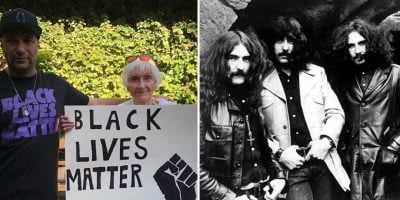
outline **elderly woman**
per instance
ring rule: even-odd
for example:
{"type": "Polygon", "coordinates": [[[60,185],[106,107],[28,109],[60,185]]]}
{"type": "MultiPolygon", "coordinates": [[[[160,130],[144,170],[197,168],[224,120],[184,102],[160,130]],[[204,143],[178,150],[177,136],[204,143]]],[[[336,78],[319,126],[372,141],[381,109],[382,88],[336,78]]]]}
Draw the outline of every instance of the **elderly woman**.
{"type": "Polygon", "coordinates": [[[157,89],[161,82],[161,74],[158,68],[155,63],[150,56],[146,55],[142,55],[138,57],[129,57],[127,61],[128,64],[126,65],[122,74],[123,83],[133,98],[119,105],[172,105],[177,103],[171,101],[164,97],[158,96],[153,95],[154,91],[157,89]]]}

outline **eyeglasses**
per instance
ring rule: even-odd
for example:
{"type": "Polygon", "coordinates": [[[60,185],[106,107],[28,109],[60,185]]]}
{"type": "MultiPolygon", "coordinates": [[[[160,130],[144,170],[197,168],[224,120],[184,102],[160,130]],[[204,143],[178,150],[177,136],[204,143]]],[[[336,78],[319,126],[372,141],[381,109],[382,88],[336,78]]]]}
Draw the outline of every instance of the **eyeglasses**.
{"type": "Polygon", "coordinates": [[[130,56],[126,59],[127,63],[130,63],[138,59],[141,61],[149,61],[151,60],[151,56],[146,54],[138,56],[130,56]]]}

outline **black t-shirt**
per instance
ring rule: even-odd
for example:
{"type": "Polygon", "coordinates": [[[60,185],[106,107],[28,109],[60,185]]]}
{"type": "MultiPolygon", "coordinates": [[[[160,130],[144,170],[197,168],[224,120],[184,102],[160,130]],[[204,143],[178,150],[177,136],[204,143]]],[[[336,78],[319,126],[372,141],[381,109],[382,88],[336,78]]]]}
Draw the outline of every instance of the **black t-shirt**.
{"type": "Polygon", "coordinates": [[[56,128],[57,117],[64,112],[64,105],[87,105],[89,100],[88,97],[75,89],[64,80],[53,74],[38,71],[37,77],[19,78],[13,77],[11,82],[10,78],[4,70],[0,74],[0,199],[26,199],[55,200],[57,193],[57,175],[58,141],[59,137],[55,130],[56,128]],[[36,79],[36,85],[34,89],[35,81],[36,79]],[[15,89],[12,84],[13,81],[15,89]]]}

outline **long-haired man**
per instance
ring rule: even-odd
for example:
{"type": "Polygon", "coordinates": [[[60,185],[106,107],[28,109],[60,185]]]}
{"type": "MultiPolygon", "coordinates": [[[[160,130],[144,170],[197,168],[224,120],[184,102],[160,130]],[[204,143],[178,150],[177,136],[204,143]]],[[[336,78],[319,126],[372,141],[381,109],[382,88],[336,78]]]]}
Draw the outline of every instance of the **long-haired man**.
{"type": "Polygon", "coordinates": [[[336,148],[344,121],[344,113],[336,95],[331,88],[323,68],[311,63],[307,45],[307,39],[298,20],[290,16],[277,16],[271,22],[267,38],[268,47],[272,49],[271,54],[275,67],[271,74],[266,77],[263,82],[262,99],[262,110],[265,124],[271,137],[270,143],[274,156],[286,170],[288,177],[288,183],[287,200],[306,200],[310,199],[321,200],[339,199],[344,195],[340,188],[345,191],[349,189],[349,179],[341,163],[336,148]]]}
{"type": "Polygon", "coordinates": [[[332,47],[334,60],[340,77],[335,85],[338,89],[340,99],[346,114],[346,121],[344,130],[347,146],[345,154],[350,165],[351,183],[351,200],[361,200],[400,199],[400,194],[398,190],[400,183],[394,176],[398,171],[399,167],[396,163],[400,151],[399,106],[400,87],[399,82],[400,70],[398,66],[391,64],[391,49],[386,37],[374,26],[362,20],[354,20],[337,28],[332,34],[332,47]]]}
{"type": "Polygon", "coordinates": [[[272,160],[270,151],[259,111],[261,103],[261,81],[265,74],[272,67],[263,47],[255,34],[239,31],[230,31],[218,37],[205,56],[205,64],[201,66],[201,157],[200,185],[201,191],[201,199],[206,199],[243,200],[260,198],[271,199],[276,199],[285,185],[285,181],[278,164],[272,160]]]}

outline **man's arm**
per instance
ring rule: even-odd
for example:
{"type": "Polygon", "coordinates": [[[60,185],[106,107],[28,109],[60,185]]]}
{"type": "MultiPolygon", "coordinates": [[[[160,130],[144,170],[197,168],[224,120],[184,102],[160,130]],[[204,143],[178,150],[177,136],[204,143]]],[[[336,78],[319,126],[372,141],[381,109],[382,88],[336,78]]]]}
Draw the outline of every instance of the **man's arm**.
{"type": "MultiPolygon", "coordinates": [[[[275,173],[275,177],[272,177],[271,180],[268,185],[263,188],[265,192],[264,199],[269,200],[273,200],[277,199],[280,193],[281,193],[285,186],[286,182],[286,177],[283,169],[278,159],[273,156],[277,155],[273,153],[271,148],[269,145],[277,145],[279,149],[279,142],[274,140],[273,138],[269,136],[267,129],[264,129],[264,137],[265,141],[264,142],[268,144],[268,148],[267,150],[266,148],[266,153],[270,153],[271,155],[271,169],[271,173],[275,173]]],[[[263,123],[263,120],[260,122],[263,123]]]]}
{"type": "Polygon", "coordinates": [[[324,123],[322,129],[322,135],[327,136],[333,141],[335,147],[337,146],[340,134],[343,126],[345,122],[345,117],[344,112],[338,99],[336,95],[332,89],[327,79],[325,72],[323,70],[322,74],[322,89],[324,101],[324,106],[325,116],[324,123]]]}
{"type": "MultiPolygon", "coordinates": [[[[395,115],[397,118],[391,128],[397,129],[391,136],[387,144],[388,144],[387,149],[388,149],[395,152],[400,152],[400,125],[400,115],[396,114],[398,115],[395,115]]],[[[400,66],[396,64],[392,64],[393,69],[392,70],[393,75],[392,76],[392,87],[395,88],[395,92],[394,97],[397,99],[393,102],[399,102],[400,98],[400,66]]],[[[396,113],[398,109],[398,105],[394,105],[391,112],[395,111],[396,113]]]]}
{"type": "Polygon", "coordinates": [[[323,99],[324,113],[325,118],[324,118],[322,126],[322,131],[319,140],[314,140],[309,143],[309,145],[311,148],[305,158],[306,161],[313,158],[324,160],[328,153],[330,149],[336,147],[338,143],[340,134],[345,121],[344,118],[344,112],[336,95],[332,89],[328,81],[327,80],[327,76],[322,68],[321,75],[321,86],[323,99]]]}
{"type": "MultiPolygon", "coordinates": [[[[89,98],[88,105],[117,105],[128,100],[130,99],[128,98],[111,98],[103,99],[89,98]]],[[[66,132],[70,131],[74,126],[74,123],[69,119],[67,115],[64,114],[59,117],[59,121],[57,127],[60,129],[58,130],[62,130],[66,132]]]]}
{"type": "MultiPolygon", "coordinates": [[[[296,152],[296,151],[299,147],[297,145],[293,145],[285,149],[281,148],[278,140],[269,133],[266,131],[267,136],[266,137],[266,142],[267,142],[272,154],[272,159],[275,169],[278,170],[277,178],[285,178],[284,170],[281,168],[284,167],[290,170],[301,167],[304,163],[305,159],[296,152]]],[[[269,130],[266,127],[265,130],[269,130]]]]}
{"type": "MultiPolygon", "coordinates": [[[[302,166],[304,162],[304,158],[302,156],[298,155],[296,151],[299,147],[297,145],[293,145],[285,149],[282,149],[280,144],[276,137],[272,134],[272,129],[268,128],[267,125],[264,125],[264,128],[268,145],[272,152],[272,158],[280,163],[285,168],[290,170],[301,167],[302,166]]],[[[268,117],[270,117],[271,113],[269,113],[264,109],[260,109],[262,114],[262,117],[264,124],[267,124],[266,119],[268,117]]],[[[267,101],[264,98],[263,101],[267,101]]]]}
{"type": "Polygon", "coordinates": [[[236,198],[236,194],[228,188],[222,184],[221,184],[214,178],[210,176],[209,175],[208,171],[206,170],[202,167],[200,167],[200,190],[201,196],[206,196],[212,199],[213,200],[233,200],[236,198]]]}

